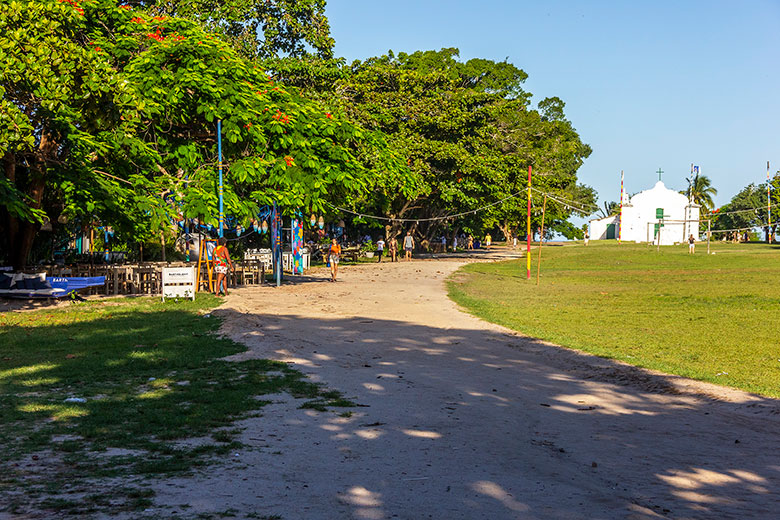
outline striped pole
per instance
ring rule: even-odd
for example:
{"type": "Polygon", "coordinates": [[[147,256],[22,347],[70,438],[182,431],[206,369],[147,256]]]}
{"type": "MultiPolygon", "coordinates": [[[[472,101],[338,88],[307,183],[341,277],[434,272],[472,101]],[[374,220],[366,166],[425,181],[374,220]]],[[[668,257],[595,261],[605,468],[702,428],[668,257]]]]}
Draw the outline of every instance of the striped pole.
{"type": "Polygon", "coordinates": [[[767,161],[767,199],[768,221],[768,241],[771,245],[772,239],[772,229],[771,210],[770,187],[770,163],[771,162],[767,161]]]}
{"type": "Polygon", "coordinates": [[[219,208],[219,227],[218,232],[220,238],[224,235],[224,218],[223,195],[223,169],[222,158],[221,135],[221,120],[218,120],[217,126],[218,138],[217,142],[218,144],[218,186],[219,208]]]}
{"type": "Polygon", "coordinates": [[[622,242],[622,228],[623,206],[624,184],[624,173],[621,169],[621,182],[620,199],[619,226],[618,243],[621,244],[622,242]]]}
{"type": "Polygon", "coordinates": [[[529,164],[528,171],[527,198],[527,279],[531,280],[531,235],[531,178],[532,168],[529,164]]]}

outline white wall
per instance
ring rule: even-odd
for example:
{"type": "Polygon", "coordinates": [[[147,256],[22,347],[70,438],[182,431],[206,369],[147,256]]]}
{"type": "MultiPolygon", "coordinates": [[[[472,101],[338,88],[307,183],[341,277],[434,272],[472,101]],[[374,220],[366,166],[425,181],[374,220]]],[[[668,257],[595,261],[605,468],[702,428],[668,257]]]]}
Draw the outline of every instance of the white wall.
{"type": "Polygon", "coordinates": [[[612,216],[604,218],[589,221],[590,239],[595,240],[603,240],[607,238],[607,228],[609,224],[615,224],[616,239],[619,231],[618,222],[618,216],[612,216]]]}
{"type": "Polygon", "coordinates": [[[652,189],[641,192],[630,199],[630,205],[623,207],[623,230],[622,239],[638,242],[645,242],[649,240],[655,243],[654,232],[654,225],[659,221],[656,217],[656,208],[663,208],[665,222],[660,232],[661,245],[670,245],[683,242],[691,234],[698,238],[698,223],[669,222],[670,221],[699,220],[699,207],[695,205],[690,207],[686,196],[665,187],[660,180],[652,189]]]}

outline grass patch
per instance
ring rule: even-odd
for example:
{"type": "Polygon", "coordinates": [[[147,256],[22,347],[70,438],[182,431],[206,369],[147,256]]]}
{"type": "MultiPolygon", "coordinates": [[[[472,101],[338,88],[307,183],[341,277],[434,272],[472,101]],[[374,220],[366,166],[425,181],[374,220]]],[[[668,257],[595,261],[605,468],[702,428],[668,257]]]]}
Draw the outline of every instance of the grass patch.
{"type": "Polygon", "coordinates": [[[151,491],[130,485],[145,478],[190,472],[241,446],[235,439],[240,430],[231,427],[237,419],[248,417],[267,403],[256,396],[286,392],[303,399],[324,404],[320,408],[349,405],[338,392],[326,390],[283,363],[266,360],[227,362],[219,359],[244,350],[243,346],[214,335],[221,322],[206,313],[220,302],[212,295],[198,295],[197,301],[165,302],[150,298],[91,301],[54,309],[0,314],[0,504],[6,504],[4,510],[17,513],[36,509],[75,515],[145,508],[152,503],[151,491]],[[179,441],[198,438],[196,443],[179,441]]]}
{"type": "Polygon", "coordinates": [[[467,265],[454,274],[448,283],[450,297],[470,312],[482,318],[529,335],[602,356],[665,372],[726,385],[776,398],[780,396],[780,352],[777,347],[779,328],[776,321],[780,305],[777,283],[780,278],[780,247],[763,244],[712,244],[712,256],[699,244],[696,255],[687,255],[687,246],[663,246],[659,252],[644,245],[591,242],[590,246],[546,247],[543,251],[541,282],[527,281],[525,260],[467,265]]]}

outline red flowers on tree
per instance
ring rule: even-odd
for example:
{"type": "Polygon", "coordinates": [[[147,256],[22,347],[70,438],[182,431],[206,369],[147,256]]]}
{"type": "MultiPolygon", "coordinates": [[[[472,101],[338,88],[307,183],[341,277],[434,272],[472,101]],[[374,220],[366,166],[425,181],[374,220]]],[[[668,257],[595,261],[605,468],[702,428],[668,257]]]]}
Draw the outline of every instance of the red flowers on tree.
{"type": "Polygon", "coordinates": [[[288,167],[290,166],[294,166],[294,161],[293,157],[289,156],[285,156],[284,159],[288,167]]]}
{"type": "Polygon", "coordinates": [[[283,113],[279,110],[277,110],[277,113],[273,116],[272,116],[274,120],[280,121],[283,124],[289,123],[289,117],[283,113]]]}

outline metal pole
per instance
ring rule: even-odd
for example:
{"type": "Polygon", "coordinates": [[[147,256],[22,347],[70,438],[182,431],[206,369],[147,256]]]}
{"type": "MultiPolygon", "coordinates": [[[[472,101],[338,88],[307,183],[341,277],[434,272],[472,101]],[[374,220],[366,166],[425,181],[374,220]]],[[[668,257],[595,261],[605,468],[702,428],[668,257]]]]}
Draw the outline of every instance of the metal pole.
{"type": "Polygon", "coordinates": [[[619,228],[618,243],[621,244],[622,242],[622,228],[623,206],[624,184],[624,173],[621,169],[621,183],[620,202],[619,223],[619,228]]]}
{"type": "Polygon", "coordinates": [[[543,210],[541,227],[539,245],[537,267],[537,271],[536,284],[538,287],[539,283],[541,260],[542,247],[543,239],[546,205],[547,195],[545,194],[543,205],[543,210]]]}
{"type": "Polygon", "coordinates": [[[527,279],[530,280],[531,276],[530,272],[531,266],[531,258],[530,254],[531,244],[531,180],[532,168],[529,164],[528,171],[527,198],[527,279]]]}
{"type": "Polygon", "coordinates": [[[707,253],[709,256],[710,252],[710,247],[711,227],[711,220],[707,220],[708,224],[707,241],[707,253]]]}
{"type": "Polygon", "coordinates": [[[657,252],[660,252],[660,250],[661,234],[663,227],[663,218],[659,220],[657,236],[657,252]]]}
{"type": "Polygon", "coordinates": [[[223,168],[222,157],[221,134],[221,120],[218,120],[217,125],[217,129],[218,137],[217,141],[218,147],[218,186],[219,208],[219,215],[218,217],[219,221],[218,236],[223,238],[224,232],[224,218],[223,195],[223,168]]]}
{"type": "Polygon", "coordinates": [[[770,163],[771,162],[767,161],[767,199],[768,221],[768,230],[767,234],[768,238],[768,243],[772,244],[772,226],[771,213],[770,190],[770,163]]]}

